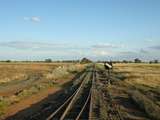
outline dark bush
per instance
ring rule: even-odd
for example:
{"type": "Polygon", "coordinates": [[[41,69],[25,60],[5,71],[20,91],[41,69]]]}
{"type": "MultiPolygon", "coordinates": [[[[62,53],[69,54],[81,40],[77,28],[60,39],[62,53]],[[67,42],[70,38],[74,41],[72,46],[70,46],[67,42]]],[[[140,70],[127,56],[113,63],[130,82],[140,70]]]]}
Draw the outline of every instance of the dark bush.
{"type": "Polygon", "coordinates": [[[52,59],[45,59],[45,62],[50,63],[48,62],[52,62],[52,59]]]}
{"type": "Polygon", "coordinates": [[[141,63],[142,62],[139,58],[135,58],[137,59],[134,59],[135,63],[141,63]]]}

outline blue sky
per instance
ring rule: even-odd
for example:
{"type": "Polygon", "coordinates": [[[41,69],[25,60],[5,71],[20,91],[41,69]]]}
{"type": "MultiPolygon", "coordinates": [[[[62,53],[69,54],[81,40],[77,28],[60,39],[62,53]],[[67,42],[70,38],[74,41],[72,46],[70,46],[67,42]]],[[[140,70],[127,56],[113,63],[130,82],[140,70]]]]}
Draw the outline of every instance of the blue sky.
{"type": "Polygon", "coordinates": [[[0,0],[0,17],[1,15],[0,24],[0,59],[3,60],[7,59],[20,60],[42,60],[46,58],[59,59],[78,59],[84,57],[88,57],[92,59],[133,59],[137,57],[148,60],[153,59],[160,59],[160,0],[0,0]]]}

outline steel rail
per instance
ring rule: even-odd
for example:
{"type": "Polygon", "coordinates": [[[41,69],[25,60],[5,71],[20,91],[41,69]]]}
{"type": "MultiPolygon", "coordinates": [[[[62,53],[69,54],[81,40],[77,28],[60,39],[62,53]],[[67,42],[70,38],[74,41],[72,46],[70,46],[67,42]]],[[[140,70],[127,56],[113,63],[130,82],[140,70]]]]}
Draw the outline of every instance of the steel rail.
{"type": "Polygon", "coordinates": [[[95,74],[93,70],[93,74],[92,78],[93,76],[92,80],[91,93],[90,97],[91,96],[90,102],[89,115],[89,120],[92,120],[92,116],[93,110],[92,112],[93,108],[93,91],[94,87],[93,89],[95,80],[95,74]]]}
{"type": "Polygon", "coordinates": [[[81,83],[80,84],[80,85],[77,89],[65,102],[54,112],[50,115],[49,114],[49,118],[48,116],[46,120],[51,120],[62,108],[66,105],[67,105],[68,102],[71,101],[75,94],[78,92],[82,85],[85,80],[85,76],[86,77],[84,74],[84,78],[83,78],[81,83]]]}
{"type": "Polygon", "coordinates": [[[85,103],[82,108],[80,112],[76,118],[75,120],[79,120],[81,115],[83,112],[87,104],[88,103],[91,96],[91,89],[89,93],[89,94],[85,103]]]}
{"type": "Polygon", "coordinates": [[[65,117],[69,111],[72,107],[76,99],[81,91],[82,88],[84,83],[86,82],[85,79],[84,79],[78,90],[74,96],[73,97],[69,104],[60,118],[60,120],[64,120],[65,117]]]}
{"type": "MultiPolygon", "coordinates": [[[[108,116],[110,120],[114,120],[114,117],[116,117],[116,119],[120,120],[124,120],[121,114],[120,113],[120,112],[117,107],[118,106],[113,105],[112,99],[111,100],[109,104],[112,104],[112,106],[113,110],[111,111],[113,111],[117,114],[113,116],[112,114],[108,114],[110,115],[108,116]]],[[[107,79],[108,82],[107,84],[109,87],[110,83],[111,85],[110,74],[107,75],[105,71],[104,77],[105,76],[104,78],[99,78],[102,79],[107,79]],[[106,78],[108,77],[109,79],[106,78]]]]}
{"type": "Polygon", "coordinates": [[[54,112],[45,120],[50,120],[63,108],[73,97],[77,91],[76,91],[64,102],[66,103],[64,103],[54,112]]]}

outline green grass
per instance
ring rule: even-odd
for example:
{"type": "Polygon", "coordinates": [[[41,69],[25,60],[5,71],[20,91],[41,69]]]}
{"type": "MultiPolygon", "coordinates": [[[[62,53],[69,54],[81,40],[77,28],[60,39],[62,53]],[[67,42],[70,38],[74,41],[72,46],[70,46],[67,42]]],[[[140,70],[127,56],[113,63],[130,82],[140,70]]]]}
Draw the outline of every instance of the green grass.
{"type": "Polygon", "coordinates": [[[6,99],[2,98],[0,101],[0,116],[4,114],[4,112],[9,104],[9,103],[6,99]]]}

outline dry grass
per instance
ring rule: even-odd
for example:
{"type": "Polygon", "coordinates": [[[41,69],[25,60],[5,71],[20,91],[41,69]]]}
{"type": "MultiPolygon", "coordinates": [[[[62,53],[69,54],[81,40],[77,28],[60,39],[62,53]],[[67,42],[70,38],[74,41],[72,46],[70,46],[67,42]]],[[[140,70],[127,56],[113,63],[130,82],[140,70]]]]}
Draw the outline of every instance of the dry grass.
{"type": "Polygon", "coordinates": [[[116,64],[115,67],[115,71],[119,73],[124,73],[122,74],[126,77],[125,82],[129,83],[130,84],[135,85],[139,84],[148,86],[149,87],[160,87],[160,64],[116,64]]]}
{"type": "Polygon", "coordinates": [[[33,63],[32,64],[26,63],[27,64],[23,63],[1,63],[0,66],[0,84],[9,82],[15,80],[23,80],[25,79],[31,74],[39,73],[40,74],[46,73],[50,71],[60,65],[56,64],[45,64],[39,63],[41,64],[33,63]]]}
{"type": "Polygon", "coordinates": [[[129,119],[140,119],[144,120],[149,119],[155,119],[159,118],[160,115],[158,114],[160,111],[157,111],[160,107],[160,64],[139,64],[131,63],[129,64],[114,64],[114,72],[112,76],[115,79],[112,85],[109,87],[110,91],[114,97],[117,104],[119,104],[124,112],[127,113],[125,117],[129,119]]]}
{"type": "Polygon", "coordinates": [[[51,72],[45,75],[47,79],[57,80],[58,79],[63,78],[71,73],[76,73],[80,70],[78,69],[82,69],[83,66],[78,64],[76,65],[62,66],[60,66],[56,68],[51,72]]]}
{"type": "Polygon", "coordinates": [[[84,65],[67,63],[60,64],[52,63],[25,63],[27,64],[21,63],[11,63],[5,64],[7,63],[4,63],[0,64],[0,112],[0,116],[5,113],[3,113],[7,108],[7,107],[24,99],[31,96],[31,95],[36,94],[47,88],[52,87],[61,87],[61,80],[66,80],[67,78],[71,78],[72,75],[73,77],[76,73],[81,71],[84,67],[84,65]]]}
{"type": "Polygon", "coordinates": [[[145,111],[148,115],[149,117],[155,120],[159,120],[160,118],[159,111],[160,113],[160,107],[154,104],[154,102],[146,97],[146,96],[137,91],[132,91],[130,94],[133,101],[138,105],[139,105],[139,107],[145,111]]]}

